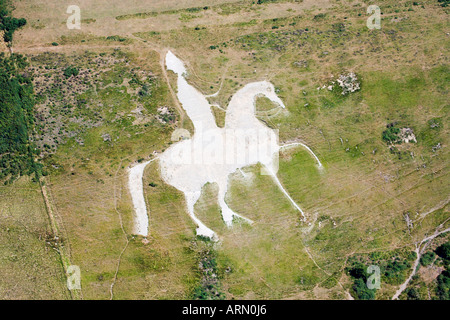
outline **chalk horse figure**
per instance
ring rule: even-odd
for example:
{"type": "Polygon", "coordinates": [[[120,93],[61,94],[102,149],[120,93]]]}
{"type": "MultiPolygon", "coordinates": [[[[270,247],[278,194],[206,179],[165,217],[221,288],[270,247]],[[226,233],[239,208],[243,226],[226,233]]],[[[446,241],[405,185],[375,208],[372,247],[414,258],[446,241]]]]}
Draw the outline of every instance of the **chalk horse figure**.
{"type": "MultiPolygon", "coordinates": [[[[194,206],[201,194],[202,187],[207,183],[218,183],[218,200],[224,222],[227,226],[231,226],[234,218],[239,218],[251,223],[252,221],[240,215],[229,208],[225,201],[225,197],[228,187],[228,176],[243,167],[260,163],[262,168],[262,173],[270,175],[279,188],[296,209],[304,216],[303,211],[288,194],[278,179],[276,173],[278,169],[278,154],[281,148],[302,145],[314,157],[320,169],[322,165],[310,148],[301,143],[293,143],[283,146],[279,146],[276,132],[263,124],[255,115],[255,99],[260,96],[265,96],[280,107],[285,108],[284,104],[275,92],[274,86],[266,81],[256,82],[248,84],[234,94],[227,108],[224,128],[217,127],[210,105],[204,95],[186,81],[186,70],[182,61],[169,51],[166,56],[166,68],[177,74],[178,98],[187,115],[191,120],[194,126],[194,134],[189,138],[173,144],[158,158],[163,180],[184,193],[189,214],[197,226],[197,234],[217,240],[217,235],[197,218],[194,211],[194,206]]],[[[142,182],[142,172],[138,175],[132,174],[130,169],[129,184],[130,190],[136,190],[132,195],[138,221],[142,221],[137,226],[136,233],[147,237],[148,229],[148,220],[143,193],[142,182]],[[139,219],[139,215],[146,216],[139,219]]],[[[140,164],[142,171],[146,164],[140,164]]]]}

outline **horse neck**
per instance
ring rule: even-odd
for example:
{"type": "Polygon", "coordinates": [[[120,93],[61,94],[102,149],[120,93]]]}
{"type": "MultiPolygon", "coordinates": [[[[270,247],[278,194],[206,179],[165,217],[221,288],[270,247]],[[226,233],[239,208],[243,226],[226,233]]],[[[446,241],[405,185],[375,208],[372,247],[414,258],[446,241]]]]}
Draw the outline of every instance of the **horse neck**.
{"type": "Polygon", "coordinates": [[[183,76],[179,76],[178,81],[178,98],[181,104],[187,115],[193,123],[195,131],[203,130],[201,131],[217,128],[209,103],[203,95],[194,87],[189,84],[183,76]]]}
{"type": "Polygon", "coordinates": [[[233,96],[227,108],[227,114],[234,115],[238,115],[255,116],[255,111],[256,105],[255,107],[257,97],[261,95],[261,93],[256,93],[254,94],[247,91],[240,91],[233,96]]]}

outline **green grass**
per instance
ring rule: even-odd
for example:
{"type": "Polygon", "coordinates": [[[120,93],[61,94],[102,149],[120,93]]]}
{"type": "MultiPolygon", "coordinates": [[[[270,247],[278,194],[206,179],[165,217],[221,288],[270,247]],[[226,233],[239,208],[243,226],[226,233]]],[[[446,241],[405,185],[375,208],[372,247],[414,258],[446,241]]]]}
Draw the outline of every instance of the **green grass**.
{"type": "Polygon", "coordinates": [[[42,196],[38,184],[31,182],[29,178],[23,177],[10,186],[0,188],[0,205],[2,209],[0,213],[0,271],[2,275],[0,282],[0,299],[69,299],[70,295],[66,285],[66,280],[59,255],[51,244],[52,234],[42,196]]]}

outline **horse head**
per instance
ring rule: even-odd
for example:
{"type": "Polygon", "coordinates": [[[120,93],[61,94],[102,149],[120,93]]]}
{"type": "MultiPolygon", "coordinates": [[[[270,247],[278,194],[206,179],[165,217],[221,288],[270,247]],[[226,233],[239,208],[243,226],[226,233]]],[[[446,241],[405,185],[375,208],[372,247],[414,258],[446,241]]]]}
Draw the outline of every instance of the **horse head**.
{"type": "Polygon", "coordinates": [[[231,99],[227,109],[227,113],[225,122],[225,126],[229,128],[239,128],[251,126],[255,126],[253,121],[258,121],[255,116],[256,99],[259,97],[264,96],[282,108],[286,108],[281,99],[277,95],[274,87],[269,81],[260,81],[247,84],[241,89],[237,91],[231,99]]]}

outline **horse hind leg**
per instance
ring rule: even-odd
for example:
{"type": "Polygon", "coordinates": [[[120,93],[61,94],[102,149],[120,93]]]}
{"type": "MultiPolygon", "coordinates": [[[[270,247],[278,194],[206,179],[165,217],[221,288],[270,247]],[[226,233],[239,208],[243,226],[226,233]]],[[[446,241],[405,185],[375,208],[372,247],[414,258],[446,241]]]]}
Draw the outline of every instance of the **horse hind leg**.
{"type": "Polygon", "coordinates": [[[228,227],[231,227],[233,222],[234,217],[242,219],[247,222],[249,223],[253,223],[253,221],[240,215],[236,213],[231,209],[228,206],[225,201],[225,195],[227,191],[228,187],[228,179],[225,180],[227,181],[219,183],[218,201],[221,208],[221,211],[222,217],[225,223],[228,227]]]}
{"type": "Polygon", "coordinates": [[[198,236],[202,236],[207,237],[213,240],[217,240],[217,236],[214,231],[213,231],[204,225],[195,215],[194,210],[194,206],[201,194],[201,191],[195,192],[185,192],[185,196],[187,204],[189,214],[192,219],[197,225],[196,233],[198,236]]]}

